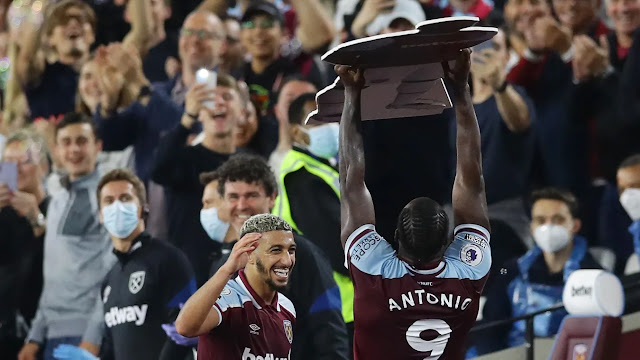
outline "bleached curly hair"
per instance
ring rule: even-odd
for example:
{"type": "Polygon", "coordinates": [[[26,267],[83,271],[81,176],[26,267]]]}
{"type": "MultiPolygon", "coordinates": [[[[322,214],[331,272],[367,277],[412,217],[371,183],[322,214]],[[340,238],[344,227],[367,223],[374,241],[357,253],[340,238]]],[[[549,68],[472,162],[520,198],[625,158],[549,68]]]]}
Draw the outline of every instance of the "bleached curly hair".
{"type": "Polygon", "coordinates": [[[283,219],[275,215],[270,214],[261,214],[255,215],[249,218],[242,226],[240,230],[240,238],[249,233],[264,233],[272,231],[292,231],[292,227],[283,219]]]}

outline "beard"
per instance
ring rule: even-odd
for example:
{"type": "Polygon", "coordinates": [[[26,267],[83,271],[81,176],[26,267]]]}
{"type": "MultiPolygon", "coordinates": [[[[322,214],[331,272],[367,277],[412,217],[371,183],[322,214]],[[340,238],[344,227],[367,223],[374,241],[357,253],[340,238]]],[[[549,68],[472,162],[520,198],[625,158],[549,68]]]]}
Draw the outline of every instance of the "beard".
{"type": "Polygon", "coordinates": [[[270,275],[270,271],[266,269],[266,268],[260,259],[259,258],[256,262],[256,266],[259,272],[262,275],[263,279],[270,289],[274,291],[281,292],[287,289],[288,287],[288,281],[286,285],[282,286],[276,284],[273,280],[270,275]]]}

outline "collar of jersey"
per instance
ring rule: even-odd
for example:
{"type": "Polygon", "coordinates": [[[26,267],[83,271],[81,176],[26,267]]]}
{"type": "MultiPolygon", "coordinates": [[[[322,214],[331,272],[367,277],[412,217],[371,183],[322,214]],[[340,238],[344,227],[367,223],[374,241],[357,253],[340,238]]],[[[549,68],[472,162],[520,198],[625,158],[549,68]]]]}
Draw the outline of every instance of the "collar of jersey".
{"type": "Polygon", "coordinates": [[[440,272],[444,269],[445,265],[445,261],[440,261],[436,267],[429,269],[420,269],[416,268],[401,260],[402,262],[408,270],[414,273],[420,274],[423,275],[431,275],[436,274],[440,272]]]}
{"type": "Polygon", "coordinates": [[[115,254],[119,261],[124,262],[126,262],[131,256],[135,251],[142,247],[143,243],[143,240],[147,237],[146,233],[143,232],[143,233],[136,237],[132,242],[132,244],[130,248],[127,253],[125,253],[118,251],[114,248],[113,251],[114,255],[115,254]]]}
{"type": "Polygon", "coordinates": [[[278,299],[278,292],[276,291],[272,304],[275,304],[275,306],[266,304],[263,299],[259,296],[251,286],[246,278],[246,276],[243,269],[239,271],[238,276],[235,281],[244,289],[251,299],[255,307],[259,309],[270,306],[275,308],[279,313],[280,309],[280,305],[278,299]]]}

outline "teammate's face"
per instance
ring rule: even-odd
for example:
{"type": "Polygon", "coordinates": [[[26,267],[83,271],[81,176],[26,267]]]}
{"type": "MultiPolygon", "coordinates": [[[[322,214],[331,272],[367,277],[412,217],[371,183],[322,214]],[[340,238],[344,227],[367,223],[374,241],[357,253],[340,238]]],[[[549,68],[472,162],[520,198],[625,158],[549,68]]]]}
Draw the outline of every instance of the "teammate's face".
{"type": "Polygon", "coordinates": [[[275,194],[268,196],[265,191],[264,186],[260,183],[249,183],[242,181],[226,181],[224,188],[224,202],[229,210],[231,223],[235,230],[239,233],[242,226],[247,219],[253,215],[269,213],[274,206],[275,194]]]}
{"type": "Polygon", "coordinates": [[[255,265],[257,272],[265,283],[274,291],[281,291],[287,286],[291,272],[295,264],[296,245],[291,231],[270,231],[262,234],[258,247],[252,252],[250,262],[255,265]]]}

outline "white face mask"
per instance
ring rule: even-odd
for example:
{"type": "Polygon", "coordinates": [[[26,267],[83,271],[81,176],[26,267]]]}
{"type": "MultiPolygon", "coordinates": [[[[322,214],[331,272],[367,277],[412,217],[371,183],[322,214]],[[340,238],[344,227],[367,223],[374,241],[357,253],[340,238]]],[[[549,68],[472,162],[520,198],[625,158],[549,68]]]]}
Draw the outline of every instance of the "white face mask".
{"type": "Polygon", "coordinates": [[[551,253],[556,252],[566,247],[571,237],[569,230],[563,226],[552,224],[544,224],[536,228],[534,232],[534,238],[535,242],[544,252],[551,253]]]}
{"type": "Polygon", "coordinates": [[[321,158],[329,159],[337,155],[339,148],[339,124],[335,123],[329,123],[304,130],[309,134],[310,142],[308,149],[312,154],[321,158]]]}
{"type": "Polygon", "coordinates": [[[632,220],[636,221],[640,220],[640,188],[628,188],[621,194],[620,198],[620,202],[623,207],[632,220]]]}
{"type": "Polygon", "coordinates": [[[218,209],[214,207],[207,209],[202,209],[200,213],[200,220],[203,227],[205,231],[211,239],[217,242],[223,242],[229,228],[230,224],[219,219],[218,214],[218,209]]]}
{"type": "Polygon", "coordinates": [[[137,227],[139,222],[138,211],[138,205],[134,202],[122,202],[117,200],[113,203],[103,207],[102,211],[104,226],[110,234],[118,238],[123,239],[127,238],[137,227]]]}

